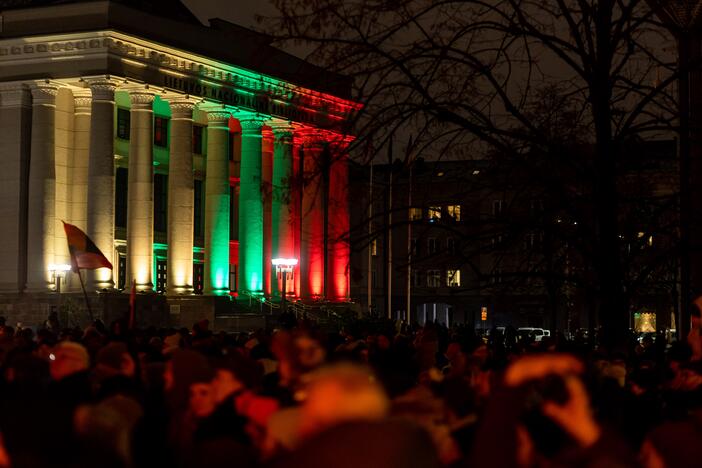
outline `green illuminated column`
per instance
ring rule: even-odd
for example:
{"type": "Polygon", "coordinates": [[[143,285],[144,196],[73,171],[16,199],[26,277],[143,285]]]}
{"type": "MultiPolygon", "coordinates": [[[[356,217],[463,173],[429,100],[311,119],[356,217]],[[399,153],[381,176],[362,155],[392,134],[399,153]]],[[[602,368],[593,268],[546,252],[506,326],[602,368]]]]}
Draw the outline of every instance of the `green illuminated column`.
{"type": "Polygon", "coordinates": [[[262,165],[261,174],[262,180],[263,214],[263,261],[262,266],[264,282],[264,291],[266,295],[272,295],[272,275],[273,271],[272,264],[273,244],[272,217],[272,187],[273,169],[274,137],[273,133],[269,127],[264,127],[262,134],[262,165]]]}
{"type": "Polygon", "coordinates": [[[137,289],[141,291],[151,291],[153,287],[152,277],[153,261],[153,108],[154,94],[144,90],[136,90],[129,93],[131,106],[130,119],[130,136],[128,178],[127,232],[127,284],[135,280],[137,289]]]}
{"type": "Polygon", "coordinates": [[[230,113],[222,110],[208,111],[207,146],[205,190],[205,255],[204,294],[229,294],[229,225],[230,202],[228,146],[230,113]]]}
{"type": "Polygon", "coordinates": [[[261,293],[263,289],[263,208],[261,193],[262,150],[262,131],[263,121],[258,119],[244,119],[240,121],[242,130],[240,182],[239,233],[239,290],[257,293],[261,293]]]}
{"type": "Polygon", "coordinates": [[[58,88],[50,84],[39,83],[30,85],[33,100],[32,113],[30,165],[29,170],[27,257],[27,291],[46,291],[50,281],[48,265],[54,263],[55,241],[55,146],[55,100],[58,93],[58,88]]]}
{"type": "Polygon", "coordinates": [[[186,100],[175,100],[170,103],[171,117],[171,128],[168,181],[168,241],[167,290],[169,294],[184,294],[192,291],[193,279],[193,244],[194,198],[193,160],[192,152],[193,144],[193,113],[194,103],[186,100]]]}
{"type": "MultiPolygon", "coordinates": [[[[289,126],[273,126],[275,140],[272,184],[273,188],[272,195],[272,240],[273,248],[272,257],[277,258],[295,258],[292,211],[292,198],[293,152],[293,129],[289,126]]],[[[273,293],[278,295],[282,285],[277,281],[273,281],[273,293]]],[[[293,293],[295,289],[291,281],[285,288],[287,293],[293,293]]]]}

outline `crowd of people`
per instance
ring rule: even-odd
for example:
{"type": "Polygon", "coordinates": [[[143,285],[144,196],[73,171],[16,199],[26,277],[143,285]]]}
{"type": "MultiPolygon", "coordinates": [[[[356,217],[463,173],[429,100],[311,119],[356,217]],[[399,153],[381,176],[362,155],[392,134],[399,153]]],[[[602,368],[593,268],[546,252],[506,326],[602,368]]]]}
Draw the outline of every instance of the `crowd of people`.
{"type": "Polygon", "coordinates": [[[557,333],[538,342],[520,339],[508,329],[494,332],[485,340],[466,327],[447,328],[435,323],[405,327],[390,323],[357,321],[331,333],[307,321],[286,320],[279,329],[235,334],[212,332],[206,319],[187,329],[130,329],[120,320],[107,327],[98,320],[85,328],[62,328],[54,317],[37,329],[8,327],[0,319],[0,466],[23,467],[362,467],[397,468],[468,467],[702,467],[702,359],[694,339],[699,339],[700,319],[696,316],[690,340],[668,343],[662,335],[607,352],[586,340],[568,340],[557,333]]]}

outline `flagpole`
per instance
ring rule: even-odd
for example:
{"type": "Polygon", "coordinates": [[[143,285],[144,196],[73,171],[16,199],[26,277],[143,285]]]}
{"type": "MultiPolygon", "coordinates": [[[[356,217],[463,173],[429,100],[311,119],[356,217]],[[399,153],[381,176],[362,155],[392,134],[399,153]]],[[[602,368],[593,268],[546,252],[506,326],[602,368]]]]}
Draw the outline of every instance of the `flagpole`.
{"type": "Polygon", "coordinates": [[[87,293],[84,284],[83,279],[79,268],[77,271],[84,296],[89,315],[91,322],[95,321],[94,320],[94,316],[93,316],[87,293]]]}

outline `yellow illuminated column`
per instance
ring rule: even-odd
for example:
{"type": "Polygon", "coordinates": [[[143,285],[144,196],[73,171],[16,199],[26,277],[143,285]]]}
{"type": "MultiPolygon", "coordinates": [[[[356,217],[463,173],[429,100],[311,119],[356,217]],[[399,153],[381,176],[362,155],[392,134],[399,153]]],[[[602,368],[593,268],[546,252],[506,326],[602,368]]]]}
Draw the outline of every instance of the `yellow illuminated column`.
{"type": "Polygon", "coordinates": [[[127,284],[135,279],[137,291],[151,291],[153,287],[152,277],[153,245],[153,106],[154,95],[144,90],[130,92],[131,113],[128,176],[127,235],[127,284]]]}
{"type": "Polygon", "coordinates": [[[25,265],[26,245],[26,182],[25,178],[29,161],[31,120],[31,95],[28,87],[20,83],[0,83],[0,127],[3,131],[0,141],[0,155],[2,155],[3,169],[0,173],[0,203],[2,207],[3,221],[0,225],[0,259],[0,292],[16,293],[24,288],[26,275],[25,265]]]}
{"type": "Polygon", "coordinates": [[[33,100],[32,113],[31,146],[29,174],[27,256],[27,283],[26,287],[28,291],[45,291],[49,289],[50,275],[48,271],[49,265],[54,263],[55,234],[55,100],[57,93],[57,87],[44,83],[36,83],[30,86],[33,100]]]}
{"type": "MultiPolygon", "coordinates": [[[[89,81],[92,98],[92,104],[90,118],[90,139],[88,164],[87,209],[87,234],[109,261],[113,264],[114,242],[115,173],[114,166],[114,103],[115,84],[105,80],[89,81]]],[[[112,270],[105,268],[89,271],[89,286],[98,290],[114,288],[112,270]]],[[[150,112],[138,111],[144,120],[150,112]]],[[[150,157],[150,153],[137,156],[143,158],[150,157]]],[[[130,156],[130,175],[132,165],[130,156]]]]}
{"type": "Polygon", "coordinates": [[[176,101],[170,102],[171,116],[171,127],[168,184],[168,243],[167,288],[168,294],[184,294],[192,292],[193,279],[193,244],[194,198],[193,160],[192,152],[193,136],[193,113],[194,103],[187,101],[176,101]]]}
{"type": "Polygon", "coordinates": [[[204,294],[227,294],[229,290],[230,195],[229,182],[229,167],[228,146],[230,113],[226,111],[208,111],[205,195],[205,255],[204,294]]]}

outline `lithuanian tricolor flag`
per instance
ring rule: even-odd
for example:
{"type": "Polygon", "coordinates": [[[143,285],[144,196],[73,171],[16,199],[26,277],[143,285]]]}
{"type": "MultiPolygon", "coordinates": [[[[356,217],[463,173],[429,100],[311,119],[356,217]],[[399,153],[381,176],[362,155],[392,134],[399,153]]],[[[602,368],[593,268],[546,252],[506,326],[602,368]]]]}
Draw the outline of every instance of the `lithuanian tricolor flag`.
{"type": "Polygon", "coordinates": [[[80,269],[91,269],[106,268],[113,269],[112,265],[93,242],[82,230],[75,226],[62,221],[67,238],[69,250],[71,257],[72,269],[75,273],[80,269]]]}

